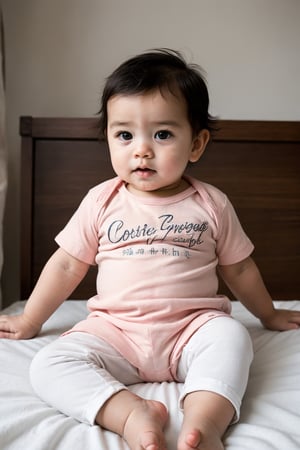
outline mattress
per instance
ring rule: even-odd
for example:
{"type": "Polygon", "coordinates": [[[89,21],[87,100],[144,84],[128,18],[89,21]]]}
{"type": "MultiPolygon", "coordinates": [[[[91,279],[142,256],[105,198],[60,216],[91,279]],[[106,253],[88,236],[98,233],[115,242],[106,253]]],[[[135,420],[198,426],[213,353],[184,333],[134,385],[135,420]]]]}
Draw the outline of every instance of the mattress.
{"type": "MultiPolygon", "coordinates": [[[[29,367],[34,354],[42,347],[50,342],[75,323],[86,316],[86,302],[69,300],[62,305],[45,324],[39,336],[31,340],[16,341],[0,340],[0,450],[128,450],[126,443],[118,436],[97,426],[90,426],[63,415],[40,400],[32,390],[29,379],[29,367]]],[[[300,450],[300,330],[281,332],[274,332],[263,329],[259,321],[254,317],[238,302],[233,302],[233,316],[245,324],[252,337],[255,355],[250,374],[248,386],[242,405],[240,421],[229,428],[224,438],[225,450],[300,450]]],[[[165,432],[169,450],[175,450],[177,437],[182,422],[182,414],[178,409],[178,398],[181,388],[180,383],[145,383],[131,386],[132,391],[146,398],[156,399],[165,403],[168,408],[170,416],[165,432]]],[[[5,314],[13,314],[21,312],[25,302],[16,302],[4,311],[5,314]]],[[[300,309],[300,301],[275,302],[276,306],[291,309],[300,309]]]]}

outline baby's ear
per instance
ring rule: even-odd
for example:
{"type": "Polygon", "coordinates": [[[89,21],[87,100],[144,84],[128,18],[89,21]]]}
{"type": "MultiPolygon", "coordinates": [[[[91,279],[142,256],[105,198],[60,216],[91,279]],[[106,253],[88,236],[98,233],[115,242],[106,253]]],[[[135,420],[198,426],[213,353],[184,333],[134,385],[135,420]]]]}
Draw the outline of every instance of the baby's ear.
{"type": "Polygon", "coordinates": [[[210,134],[208,130],[204,129],[200,131],[200,133],[193,139],[193,143],[190,157],[189,162],[194,162],[198,161],[204,152],[210,138],[210,134]]]}

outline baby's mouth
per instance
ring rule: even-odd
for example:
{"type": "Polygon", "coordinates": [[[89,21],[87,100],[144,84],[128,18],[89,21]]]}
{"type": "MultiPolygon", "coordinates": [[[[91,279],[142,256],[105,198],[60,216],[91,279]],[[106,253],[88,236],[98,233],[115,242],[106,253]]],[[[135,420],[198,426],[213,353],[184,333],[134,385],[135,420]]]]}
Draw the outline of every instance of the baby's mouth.
{"type": "Polygon", "coordinates": [[[133,172],[142,177],[146,177],[151,175],[151,174],[155,173],[155,170],[151,169],[147,167],[137,167],[133,172]]]}
{"type": "Polygon", "coordinates": [[[146,167],[143,168],[139,167],[135,169],[134,168],[134,172],[146,173],[149,172],[154,172],[154,170],[146,167]]]}

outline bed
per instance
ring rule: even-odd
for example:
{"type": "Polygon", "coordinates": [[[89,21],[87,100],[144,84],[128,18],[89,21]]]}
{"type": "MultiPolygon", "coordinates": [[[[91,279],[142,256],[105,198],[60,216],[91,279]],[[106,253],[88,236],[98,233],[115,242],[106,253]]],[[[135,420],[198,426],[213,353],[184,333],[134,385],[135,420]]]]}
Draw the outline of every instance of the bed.
{"type": "MultiPolygon", "coordinates": [[[[217,186],[228,194],[237,211],[243,226],[256,246],[254,255],[277,307],[300,309],[300,183],[299,179],[300,157],[300,122],[218,121],[218,130],[199,164],[188,169],[192,175],[217,186]]],[[[20,121],[21,147],[21,299],[4,310],[5,314],[21,313],[25,301],[36,281],[42,267],[56,247],[53,238],[66,222],[87,190],[92,186],[114,175],[109,162],[107,147],[98,137],[97,118],[44,118],[22,117],[20,121]]],[[[127,444],[119,437],[96,426],[90,427],[65,416],[42,402],[33,392],[29,382],[28,369],[33,356],[39,349],[86,316],[86,301],[95,291],[95,270],[91,270],[82,284],[46,323],[38,337],[27,341],[14,341],[0,340],[0,450],[63,450],[78,449],[101,450],[128,450],[127,444]]],[[[274,332],[263,329],[259,321],[248,312],[220,283],[220,291],[225,292],[232,298],[233,315],[247,326],[253,341],[255,355],[248,386],[242,406],[240,422],[229,428],[224,438],[225,450],[295,450],[300,448],[300,331],[274,332]]],[[[175,383],[144,383],[130,387],[133,391],[145,397],[161,400],[167,405],[170,415],[166,428],[168,450],[176,450],[176,440],[183,416],[176,405],[182,385],[175,383]]]]}

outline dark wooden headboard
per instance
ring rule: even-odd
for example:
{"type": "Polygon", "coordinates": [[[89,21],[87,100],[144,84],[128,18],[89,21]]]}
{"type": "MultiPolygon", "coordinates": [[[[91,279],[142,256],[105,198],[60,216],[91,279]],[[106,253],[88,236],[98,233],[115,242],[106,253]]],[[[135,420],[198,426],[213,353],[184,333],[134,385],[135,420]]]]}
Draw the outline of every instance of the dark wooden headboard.
{"type": "MultiPolygon", "coordinates": [[[[204,181],[214,184],[228,195],[235,207],[244,228],[256,246],[254,256],[270,292],[274,299],[300,299],[300,122],[232,121],[218,121],[219,130],[200,161],[189,169],[189,173],[204,181]]],[[[114,175],[109,159],[106,144],[98,139],[97,118],[44,118],[22,117],[20,121],[21,147],[21,216],[21,294],[23,299],[28,297],[45,262],[56,249],[54,237],[68,220],[89,188],[114,175]]],[[[87,277],[71,297],[85,299],[95,294],[95,268],[92,268],[87,277]]]]}

